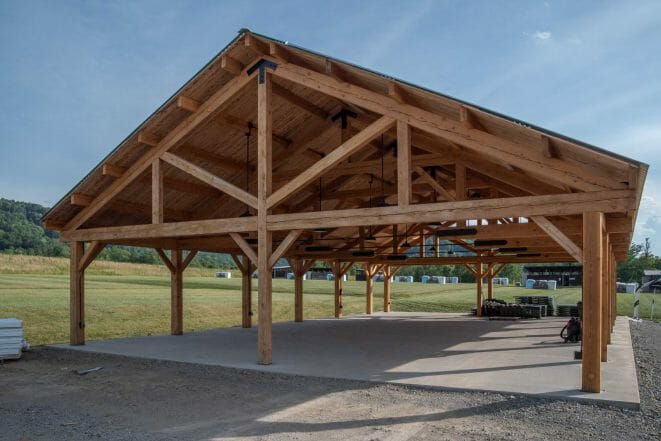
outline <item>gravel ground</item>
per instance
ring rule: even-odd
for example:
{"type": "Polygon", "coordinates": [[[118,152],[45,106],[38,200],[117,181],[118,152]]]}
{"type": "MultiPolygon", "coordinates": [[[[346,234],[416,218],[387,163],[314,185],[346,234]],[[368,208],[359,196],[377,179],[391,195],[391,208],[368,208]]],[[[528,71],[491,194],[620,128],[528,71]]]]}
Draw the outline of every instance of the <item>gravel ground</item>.
{"type": "Polygon", "coordinates": [[[427,440],[524,439],[528,440],[583,439],[610,440],[661,439],[659,366],[661,323],[642,322],[631,326],[641,391],[641,412],[587,404],[498,394],[436,391],[393,385],[270,374],[217,367],[85,353],[41,347],[26,354],[23,359],[0,366],[0,440],[191,440],[231,439],[300,440],[427,440]],[[102,365],[102,369],[82,376],[74,371],[102,365]]]}

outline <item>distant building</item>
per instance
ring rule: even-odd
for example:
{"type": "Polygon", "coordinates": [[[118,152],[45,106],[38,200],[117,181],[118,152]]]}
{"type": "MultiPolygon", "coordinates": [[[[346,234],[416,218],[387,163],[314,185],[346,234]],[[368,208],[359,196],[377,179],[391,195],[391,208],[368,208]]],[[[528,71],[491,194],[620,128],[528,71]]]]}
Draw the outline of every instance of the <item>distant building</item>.
{"type": "Polygon", "coordinates": [[[552,280],[556,281],[556,287],[574,287],[582,285],[582,267],[577,265],[563,265],[559,266],[547,265],[542,266],[532,265],[530,266],[524,266],[522,274],[522,286],[526,286],[526,281],[529,279],[537,281],[542,280],[547,281],[552,280]]]}
{"type": "Polygon", "coordinates": [[[661,292],[661,270],[644,270],[644,275],[642,281],[642,292],[661,292]]]}

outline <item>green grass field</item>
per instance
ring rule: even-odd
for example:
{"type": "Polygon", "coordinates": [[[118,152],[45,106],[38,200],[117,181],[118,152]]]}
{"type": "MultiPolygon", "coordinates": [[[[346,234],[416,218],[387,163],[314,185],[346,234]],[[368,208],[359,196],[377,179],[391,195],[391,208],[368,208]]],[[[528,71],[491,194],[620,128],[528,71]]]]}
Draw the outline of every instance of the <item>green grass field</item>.
{"type": "MultiPolygon", "coordinates": [[[[147,265],[135,265],[100,262],[93,265],[106,265],[105,270],[92,266],[86,278],[86,334],[88,339],[98,339],[168,333],[169,329],[169,278],[164,268],[147,265]]],[[[37,345],[68,341],[68,275],[62,270],[49,273],[35,261],[21,273],[15,262],[7,263],[7,258],[0,255],[0,317],[16,317],[23,320],[29,344],[37,345]]],[[[184,288],[184,331],[191,331],[220,327],[239,326],[241,317],[241,279],[215,279],[212,270],[195,269],[191,275],[185,275],[184,288]]],[[[475,284],[445,285],[392,283],[392,310],[400,311],[468,312],[475,302],[475,284]]],[[[304,286],[304,314],[307,319],[333,316],[333,283],[325,281],[305,281],[304,286]]],[[[273,280],[273,321],[293,321],[293,281],[273,280]]],[[[344,315],[363,313],[365,303],[365,282],[347,282],[344,288],[344,315]]],[[[513,287],[495,287],[493,296],[511,302],[515,295],[543,294],[542,292],[513,287]]],[[[580,297],[580,289],[560,289],[552,293],[559,303],[575,303],[580,297]]],[[[632,315],[633,295],[618,295],[618,314],[632,315]]],[[[382,283],[375,283],[374,311],[382,310],[382,283]]],[[[651,295],[643,295],[640,315],[649,319],[651,295]]],[[[53,263],[51,259],[40,263],[52,268],[53,263]]],[[[256,311],[256,290],[253,295],[253,311],[256,311]]]]}

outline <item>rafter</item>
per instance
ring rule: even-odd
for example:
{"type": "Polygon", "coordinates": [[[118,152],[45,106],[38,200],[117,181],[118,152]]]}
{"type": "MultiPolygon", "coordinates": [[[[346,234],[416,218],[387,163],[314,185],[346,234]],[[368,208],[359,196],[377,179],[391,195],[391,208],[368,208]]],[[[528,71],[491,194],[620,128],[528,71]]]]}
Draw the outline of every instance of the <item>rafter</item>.
{"type": "Polygon", "coordinates": [[[546,158],[540,153],[531,150],[527,147],[480,130],[470,129],[454,123],[439,115],[405,104],[400,104],[388,96],[371,91],[356,85],[339,82],[330,76],[291,64],[285,63],[272,73],[276,76],[350,102],[354,104],[408,123],[417,128],[507,163],[535,173],[540,176],[570,185],[575,188],[586,191],[621,188],[623,187],[618,181],[614,181],[612,177],[587,168],[584,164],[580,165],[557,159],[546,158]]]}

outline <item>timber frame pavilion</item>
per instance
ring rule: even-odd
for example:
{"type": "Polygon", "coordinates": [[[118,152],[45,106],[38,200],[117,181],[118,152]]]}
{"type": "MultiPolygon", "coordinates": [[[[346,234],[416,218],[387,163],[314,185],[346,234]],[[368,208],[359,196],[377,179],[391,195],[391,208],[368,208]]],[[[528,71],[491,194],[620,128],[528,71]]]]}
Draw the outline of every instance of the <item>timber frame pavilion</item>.
{"type": "Polygon", "coordinates": [[[506,263],[578,262],[583,264],[584,335],[583,339],[582,390],[600,392],[600,362],[606,361],[615,317],[615,263],[626,258],[647,169],[645,164],[438,93],[243,29],[236,38],[131,134],[42,218],[44,227],[58,231],[71,248],[70,293],[70,341],[73,346],[85,343],[84,271],[107,243],[155,248],[171,273],[171,333],[182,334],[182,273],[197,251],[230,253],[243,275],[243,327],[251,327],[251,273],[258,270],[258,363],[272,362],[272,266],[281,258],[288,258],[295,273],[295,320],[303,320],[303,273],[317,260],[329,261],[335,275],[335,317],[342,317],[342,276],[353,263],[363,264],[366,272],[366,313],[372,313],[372,274],[384,271],[384,311],[390,311],[389,276],[403,265],[465,264],[476,276],[478,316],[482,299],[482,279],[487,278],[489,298],[493,278],[506,263]],[[439,255],[440,242],[455,244],[465,255],[439,255]],[[404,256],[408,248],[422,244],[416,256],[404,256]],[[423,246],[432,238],[434,246],[423,246]]]}

